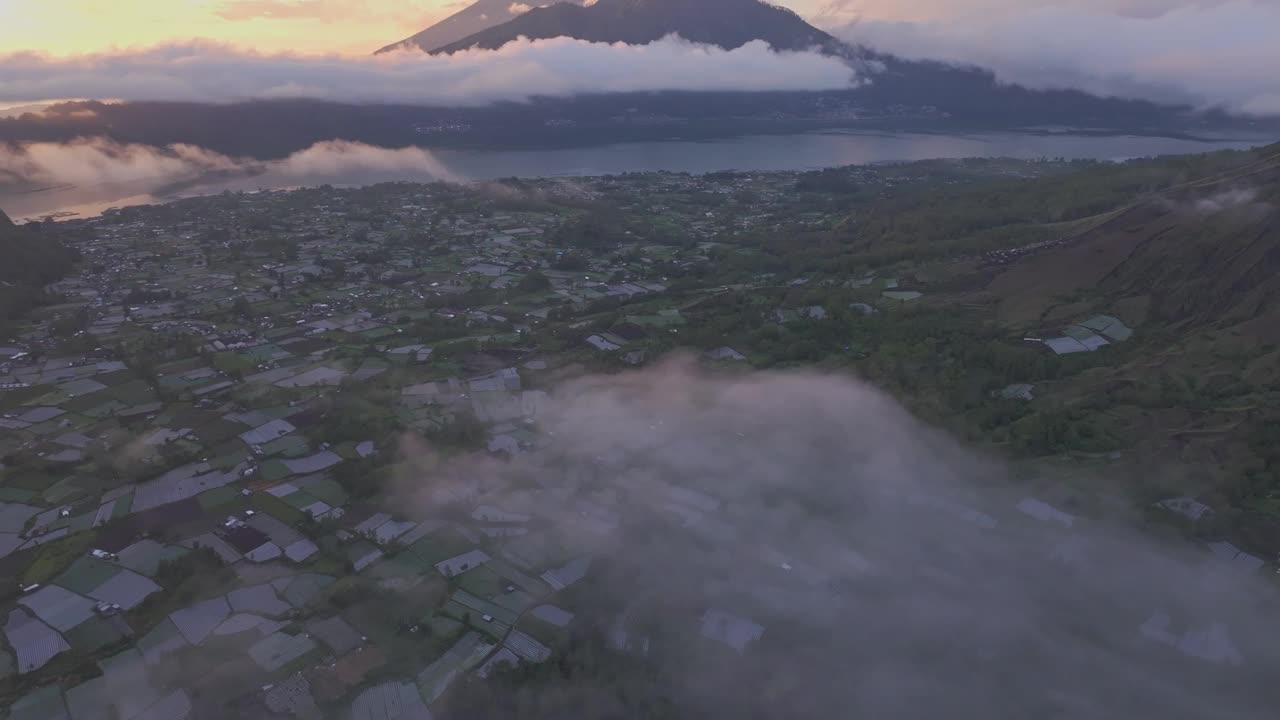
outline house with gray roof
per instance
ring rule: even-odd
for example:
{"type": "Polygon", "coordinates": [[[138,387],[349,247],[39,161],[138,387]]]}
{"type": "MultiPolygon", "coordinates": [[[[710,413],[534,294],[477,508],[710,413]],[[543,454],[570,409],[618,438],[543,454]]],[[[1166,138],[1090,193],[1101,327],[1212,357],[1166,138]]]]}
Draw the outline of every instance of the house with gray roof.
{"type": "Polygon", "coordinates": [[[1229,542],[1222,541],[1210,543],[1208,547],[1214,558],[1219,564],[1232,570],[1247,574],[1258,571],[1265,563],[1262,559],[1244,551],[1229,542]]]}
{"type": "Polygon", "coordinates": [[[1111,316],[1101,315],[1079,323],[1079,326],[1116,342],[1122,342],[1132,337],[1133,331],[1117,318],[1111,316]]]}
{"type": "Polygon", "coordinates": [[[296,431],[296,427],[284,419],[274,419],[239,435],[240,439],[250,445],[263,445],[296,431]]]}
{"type": "Polygon", "coordinates": [[[480,566],[486,563],[492,558],[482,550],[476,549],[437,563],[435,567],[441,574],[447,577],[453,577],[480,566]]]}
{"type": "Polygon", "coordinates": [[[732,361],[746,361],[746,356],[732,348],[726,346],[712,350],[707,353],[707,357],[713,360],[732,361]]]}
{"type": "Polygon", "coordinates": [[[599,350],[608,352],[620,349],[622,345],[610,341],[599,335],[592,335],[587,338],[586,342],[599,350]]]}

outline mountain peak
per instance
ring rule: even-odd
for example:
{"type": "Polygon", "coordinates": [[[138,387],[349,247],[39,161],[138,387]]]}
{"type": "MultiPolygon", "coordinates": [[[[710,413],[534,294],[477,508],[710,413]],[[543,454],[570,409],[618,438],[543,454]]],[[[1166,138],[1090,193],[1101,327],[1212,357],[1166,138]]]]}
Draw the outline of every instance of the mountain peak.
{"type": "MultiPolygon", "coordinates": [[[[421,40],[432,28],[394,47],[403,47],[410,43],[433,54],[447,54],[470,49],[494,50],[522,37],[532,40],[568,37],[589,42],[647,44],[671,35],[677,35],[691,42],[713,45],[726,49],[735,49],[755,40],[763,40],[775,49],[796,51],[817,48],[832,54],[840,54],[844,46],[832,36],[810,25],[793,11],[758,0],[602,0],[585,5],[579,0],[534,8],[505,22],[488,27],[452,42],[436,45],[421,40]]],[[[463,12],[468,12],[482,3],[477,3],[463,12]]]]}
{"type": "MultiPolygon", "coordinates": [[[[477,0],[465,8],[441,21],[406,39],[379,49],[375,55],[403,49],[429,51],[456,42],[478,32],[504,23],[528,11],[543,9],[535,4],[547,0],[532,0],[525,2],[518,0],[477,0]]],[[[586,0],[557,0],[557,4],[581,5],[586,0]]]]}

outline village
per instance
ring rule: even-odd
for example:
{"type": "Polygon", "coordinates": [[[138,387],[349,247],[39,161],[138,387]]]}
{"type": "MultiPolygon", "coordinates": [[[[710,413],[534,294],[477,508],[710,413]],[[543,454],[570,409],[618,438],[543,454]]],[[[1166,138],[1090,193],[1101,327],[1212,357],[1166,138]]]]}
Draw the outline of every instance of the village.
{"type": "MultiPolygon", "coordinates": [[[[425,718],[460,678],[549,661],[586,608],[575,605],[574,589],[590,576],[640,490],[630,483],[585,494],[569,480],[524,486],[495,476],[444,485],[429,481],[439,459],[474,454],[500,464],[538,455],[550,442],[543,423],[560,381],[576,375],[643,367],[678,349],[725,373],[743,372],[764,351],[715,324],[727,297],[769,297],[748,321],[770,337],[795,326],[823,327],[833,317],[882,318],[931,296],[930,277],[905,265],[832,280],[809,273],[764,272],[730,285],[717,271],[732,237],[834,224],[836,211],[786,207],[795,174],[699,177],[663,173],[623,178],[559,179],[469,187],[406,184],[229,194],[121,210],[66,223],[81,258],[77,272],[50,288],[63,302],[39,309],[13,337],[0,339],[0,607],[5,645],[0,668],[12,719],[163,720],[203,717],[322,717],[339,709],[357,719],[425,718]],[[861,292],[858,302],[817,302],[803,293],[861,292]],[[622,220],[601,231],[600,204],[619,207],[622,220]]],[[[1034,537],[1063,571],[1088,572],[1088,522],[1034,496],[987,508],[934,493],[889,493],[888,501],[956,523],[965,532],[1034,537]]],[[[1152,606],[1150,614],[1121,621],[1154,648],[1215,666],[1239,667],[1248,657],[1225,617],[1179,616],[1152,606]]],[[[748,529],[717,488],[660,482],[643,485],[648,504],[678,529],[731,545],[748,529]]],[[[709,606],[687,618],[687,632],[732,658],[748,653],[771,632],[774,608],[746,602],[746,607],[709,606]]],[[[761,555],[759,568],[779,583],[826,589],[833,575],[872,576],[890,570],[873,549],[859,549],[843,569],[814,566],[785,547],[761,555]]],[[[1102,316],[1048,329],[1043,355],[1095,352],[1134,333],[1117,318],[1102,316]]],[[[1265,561],[1220,541],[1203,558],[1209,573],[1261,574],[1265,561]]],[[[610,641],[617,652],[645,655],[650,640],[619,616],[610,641]]],[[[1190,498],[1173,498],[1166,508],[1194,521],[1213,511],[1190,498]]],[[[1033,402],[1032,385],[1008,384],[998,401],[1033,402]]]]}

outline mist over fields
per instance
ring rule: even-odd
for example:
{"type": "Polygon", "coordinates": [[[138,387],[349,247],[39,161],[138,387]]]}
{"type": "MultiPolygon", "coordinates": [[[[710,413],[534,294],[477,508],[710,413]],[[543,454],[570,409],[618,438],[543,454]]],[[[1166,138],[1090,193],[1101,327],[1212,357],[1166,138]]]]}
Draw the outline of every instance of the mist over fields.
{"type": "Polygon", "coordinates": [[[711,375],[678,358],[643,371],[568,380],[553,392],[538,417],[546,446],[505,464],[486,458],[441,459],[416,442],[402,448],[409,460],[395,502],[428,509],[492,491],[532,499],[573,546],[590,548],[591,572],[571,592],[584,638],[596,634],[637,663],[618,667],[572,652],[537,683],[474,679],[449,702],[445,717],[551,717],[574,709],[594,717],[635,717],[662,695],[690,717],[830,717],[832,713],[910,718],[993,717],[1143,718],[1270,717],[1276,693],[1266,676],[1280,666],[1280,654],[1263,639],[1273,633],[1271,590],[1217,566],[1192,545],[1161,547],[1104,519],[1091,520],[1031,501],[998,463],[974,455],[913,419],[886,395],[846,377],[802,371],[711,375]],[[600,662],[617,674],[608,682],[584,669],[600,662]]]}

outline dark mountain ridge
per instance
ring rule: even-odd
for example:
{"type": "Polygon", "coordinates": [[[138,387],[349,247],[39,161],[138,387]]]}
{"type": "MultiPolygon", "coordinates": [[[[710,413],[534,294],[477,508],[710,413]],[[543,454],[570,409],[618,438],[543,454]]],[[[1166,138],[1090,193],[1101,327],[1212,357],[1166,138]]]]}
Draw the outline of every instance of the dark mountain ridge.
{"type": "Polygon", "coordinates": [[[744,133],[780,133],[835,128],[945,132],[1012,130],[1040,125],[1073,126],[1129,133],[1196,136],[1224,129],[1251,133],[1280,132],[1280,125],[1134,100],[1096,98],[1077,91],[1038,91],[997,84],[992,77],[975,72],[959,72],[954,76],[925,74],[909,84],[885,81],[850,90],[823,92],[675,92],[592,94],[468,108],[346,104],[308,100],[259,101],[231,104],[209,104],[182,102],[66,103],[41,113],[0,120],[0,143],[64,142],[87,136],[157,146],[179,143],[201,146],[224,154],[265,159],[282,157],[325,140],[346,140],[387,147],[534,148],[662,139],[726,137],[744,133]]]}

